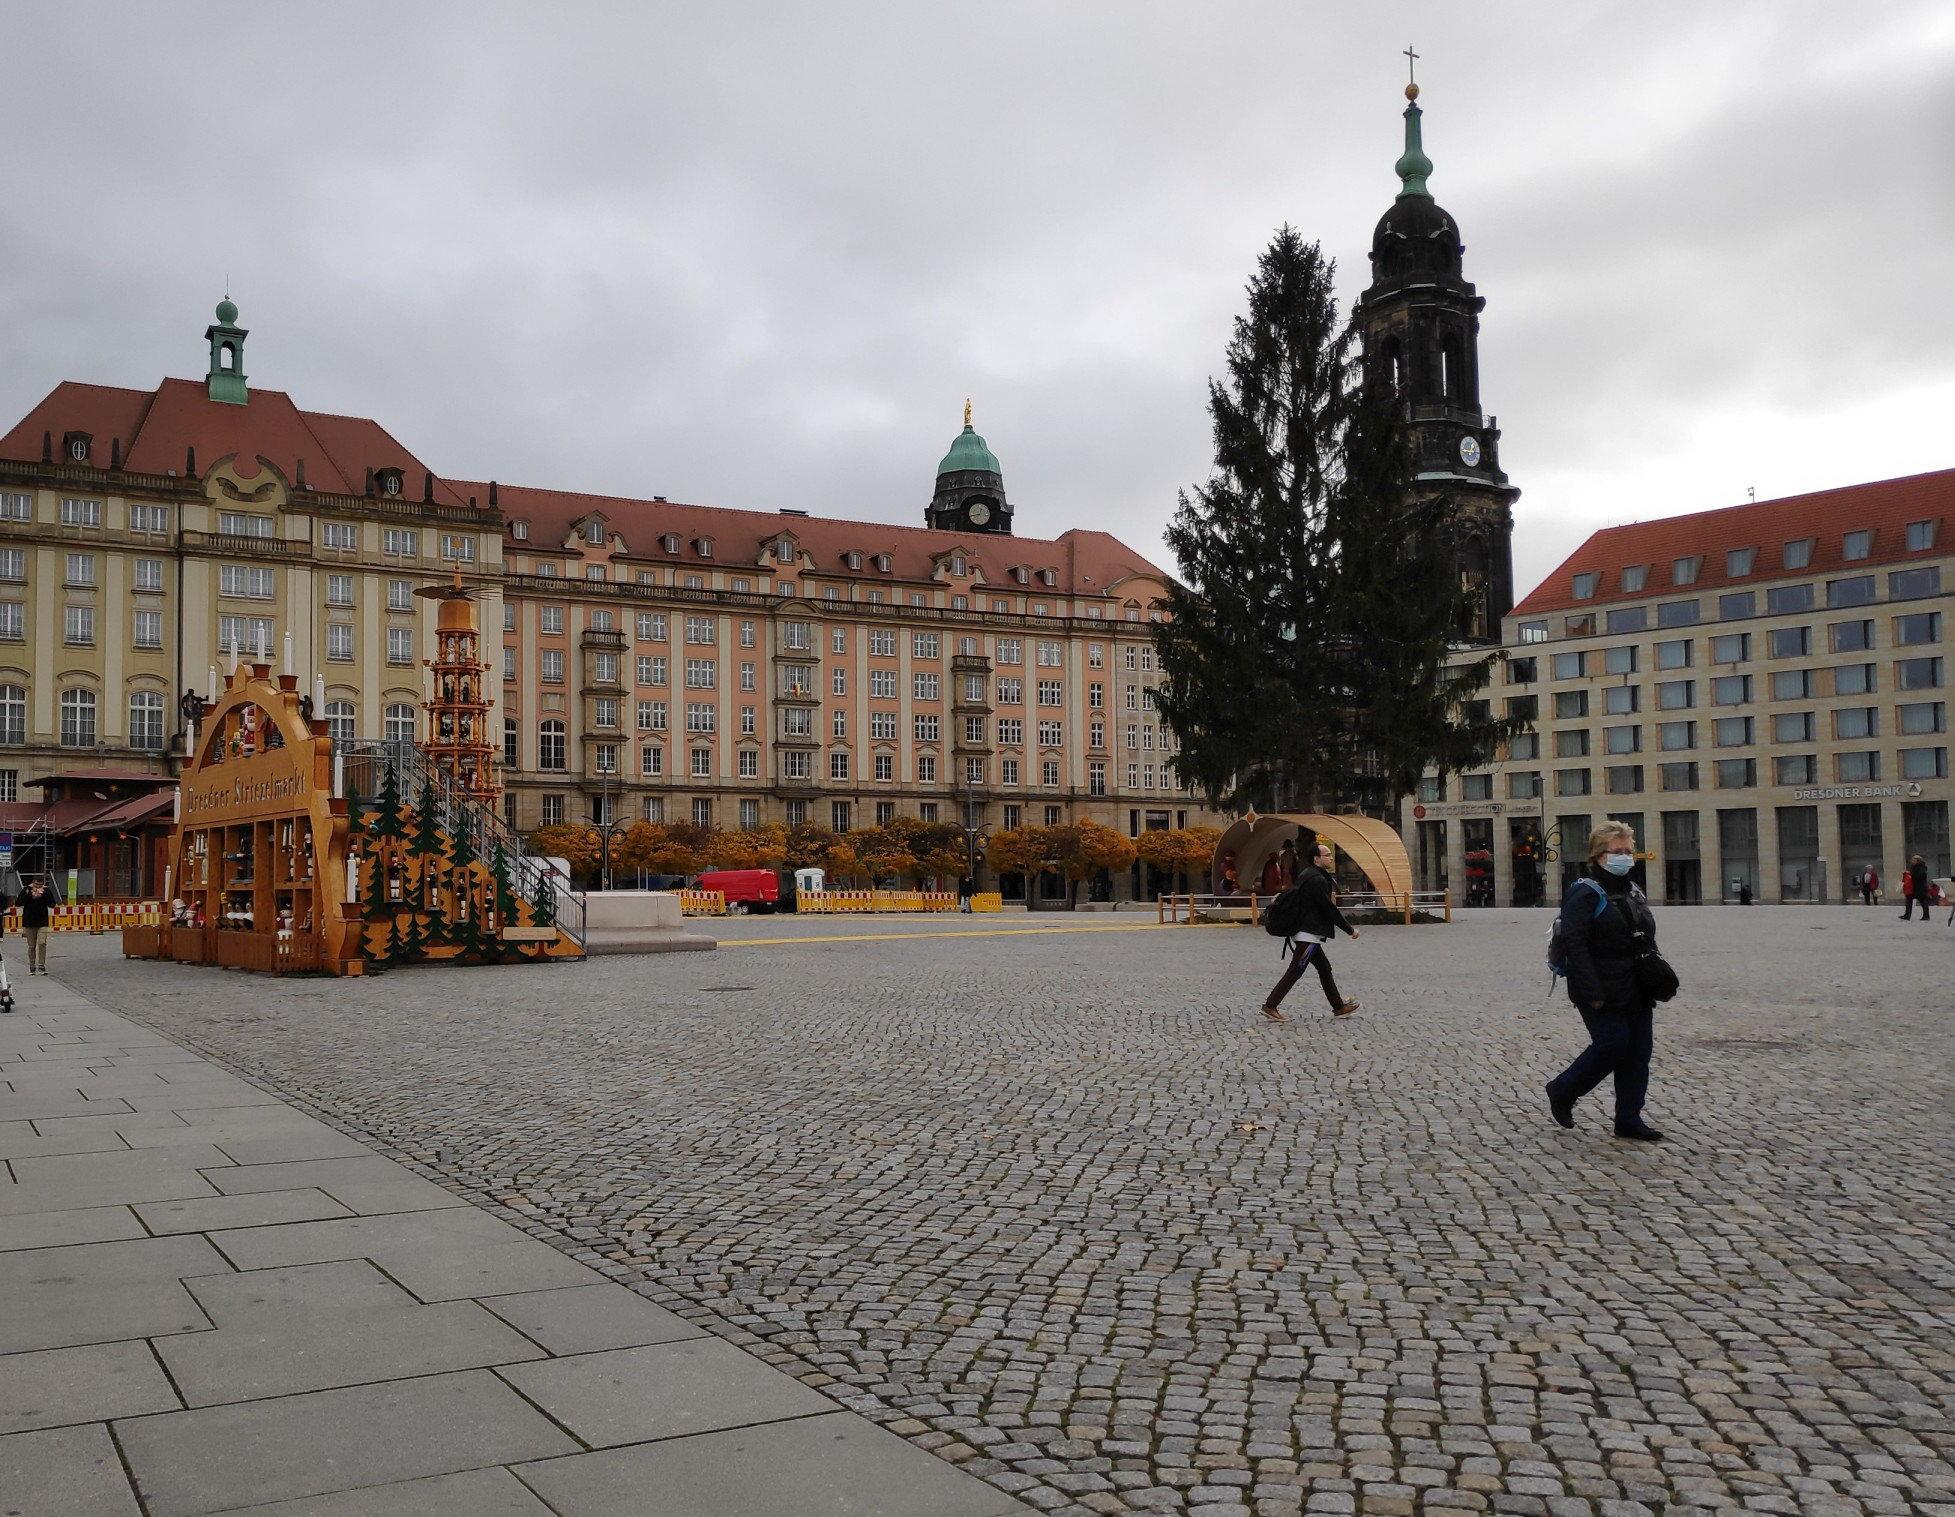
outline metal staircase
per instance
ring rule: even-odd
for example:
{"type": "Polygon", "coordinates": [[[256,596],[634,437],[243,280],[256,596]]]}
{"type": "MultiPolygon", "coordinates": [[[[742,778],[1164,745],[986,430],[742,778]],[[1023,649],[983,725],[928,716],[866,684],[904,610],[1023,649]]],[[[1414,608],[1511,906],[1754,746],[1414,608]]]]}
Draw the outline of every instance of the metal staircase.
{"type": "Polygon", "coordinates": [[[466,818],[478,855],[486,861],[500,845],[516,895],[535,901],[546,888],[552,893],[556,926],[580,946],[586,938],[584,895],[572,889],[569,879],[547,860],[526,854],[521,839],[493,809],[457,791],[445,773],[429,764],[421,750],[411,742],[352,739],[335,743],[335,790],[342,796],[357,794],[364,805],[371,805],[391,770],[401,805],[418,806],[425,786],[434,796],[437,826],[453,836],[466,818]]]}

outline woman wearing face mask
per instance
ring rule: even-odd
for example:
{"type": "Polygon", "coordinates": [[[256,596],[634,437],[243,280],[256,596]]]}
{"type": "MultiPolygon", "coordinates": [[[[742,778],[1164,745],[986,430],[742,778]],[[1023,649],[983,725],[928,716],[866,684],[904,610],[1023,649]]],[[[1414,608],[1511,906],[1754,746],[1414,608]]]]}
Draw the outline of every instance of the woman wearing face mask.
{"type": "Polygon", "coordinates": [[[1653,1002],[1638,986],[1634,963],[1639,950],[1655,948],[1655,923],[1647,900],[1630,880],[1636,846],[1633,830],[1624,823],[1606,820],[1589,837],[1587,871],[1571,883],[1561,906],[1559,935],[1565,946],[1569,993],[1591,1037],[1590,1045],[1546,1087],[1552,1115],[1564,1129],[1574,1126],[1573,1105],[1609,1075],[1614,1075],[1616,1137],[1636,1141],[1661,1142],[1663,1135],[1642,1120],[1653,1042],[1653,1002]]]}

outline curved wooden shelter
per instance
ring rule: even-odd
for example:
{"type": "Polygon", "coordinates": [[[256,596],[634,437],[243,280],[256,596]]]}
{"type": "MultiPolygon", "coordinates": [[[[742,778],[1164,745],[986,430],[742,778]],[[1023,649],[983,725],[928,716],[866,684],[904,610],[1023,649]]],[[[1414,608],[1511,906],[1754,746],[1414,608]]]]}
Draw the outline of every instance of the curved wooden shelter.
{"type": "Polygon", "coordinates": [[[1266,860],[1285,842],[1306,833],[1329,843],[1361,869],[1371,887],[1383,896],[1407,896],[1413,889],[1413,872],[1401,837],[1388,822],[1365,816],[1300,813],[1250,814],[1228,827],[1217,842],[1211,868],[1211,879],[1219,889],[1225,861],[1232,861],[1245,890],[1252,890],[1266,860]]]}

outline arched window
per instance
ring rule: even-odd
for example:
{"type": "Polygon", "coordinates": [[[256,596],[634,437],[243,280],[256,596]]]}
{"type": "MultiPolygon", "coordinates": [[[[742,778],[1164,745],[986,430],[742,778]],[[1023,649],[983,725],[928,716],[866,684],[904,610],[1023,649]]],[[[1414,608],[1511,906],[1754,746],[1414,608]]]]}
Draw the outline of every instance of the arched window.
{"type": "Polygon", "coordinates": [[[220,346],[219,363],[220,370],[224,372],[231,372],[236,370],[236,351],[233,344],[226,342],[220,346]]]}
{"type": "Polygon", "coordinates": [[[0,685],[0,744],[15,745],[24,744],[26,739],[26,691],[23,686],[12,684],[0,685]]]}
{"type": "Polygon", "coordinates": [[[388,742],[405,743],[414,741],[416,726],[416,708],[412,703],[388,703],[384,713],[384,736],[388,742]]]}
{"type": "Polygon", "coordinates": [[[344,700],[336,700],[327,702],[324,714],[328,729],[328,734],[335,743],[349,743],[355,738],[355,708],[352,702],[344,700]]]}
{"type": "Polygon", "coordinates": [[[60,698],[60,745],[69,748],[94,748],[97,744],[97,698],[93,691],[77,688],[62,691],[60,698]]]}
{"type": "Polygon", "coordinates": [[[540,724],[539,732],[538,769],[562,772],[566,769],[566,727],[563,721],[556,719],[547,719],[540,724]]]}
{"type": "Polygon", "coordinates": [[[131,694],[129,705],[129,740],[131,748],[144,751],[160,752],[164,745],[164,700],[162,694],[152,691],[138,691],[131,694]]]}

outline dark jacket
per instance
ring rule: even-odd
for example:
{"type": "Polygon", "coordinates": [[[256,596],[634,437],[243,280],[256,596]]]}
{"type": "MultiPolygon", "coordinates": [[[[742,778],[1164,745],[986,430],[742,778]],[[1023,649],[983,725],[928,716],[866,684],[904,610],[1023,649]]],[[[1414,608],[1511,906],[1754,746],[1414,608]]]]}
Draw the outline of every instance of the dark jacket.
{"type": "Polygon", "coordinates": [[[1928,870],[1924,867],[1918,870],[1911,869],[1906,873],[1909,887],[1908,894],[1914,899],[1926,903],[1930,898],[1928,870]]]}
{"type": "Polygon", "coordinates": [[[1561,905],[1560,936],[1565,947],[1569,999],[1579,1008],[1593,1009],[1598,1001],[1609,1011],[1628,1012],[1646,1008],[1650,1004],[1636,987],[1633,962],[1640,947],[1655,947],[1655,919],[1646,899],[1627,877],[1615,877],[1592,864],[1581,878],[1599,884],[1607,895],[1609,907],[1597,916],[1597,897],[1588,884],[1572,881],[1561,905]],[[1638,930],[1647,935],[1639,945],[1633,935],[1638,930]]]}
{"type": "Polygon", "coordinates": [[[1305,868],[1298,877],[1297,887],[1301,904],[1301,915],[1298,931],[1325,939],[1333,938],[1338,930],[1352,935],[1355,930],[1335,903],[1333,881],[1325,871],[1313,865],[1305,868]]]}
{"type": "Polygon", "coordinates": [[[31,892],[23,891],[16,903],[21,913],[21,925],[23,929],[46,928],[49,924],[51,911],[57,903],[52,891],[43,892],[38,898],[31,892]]]}

